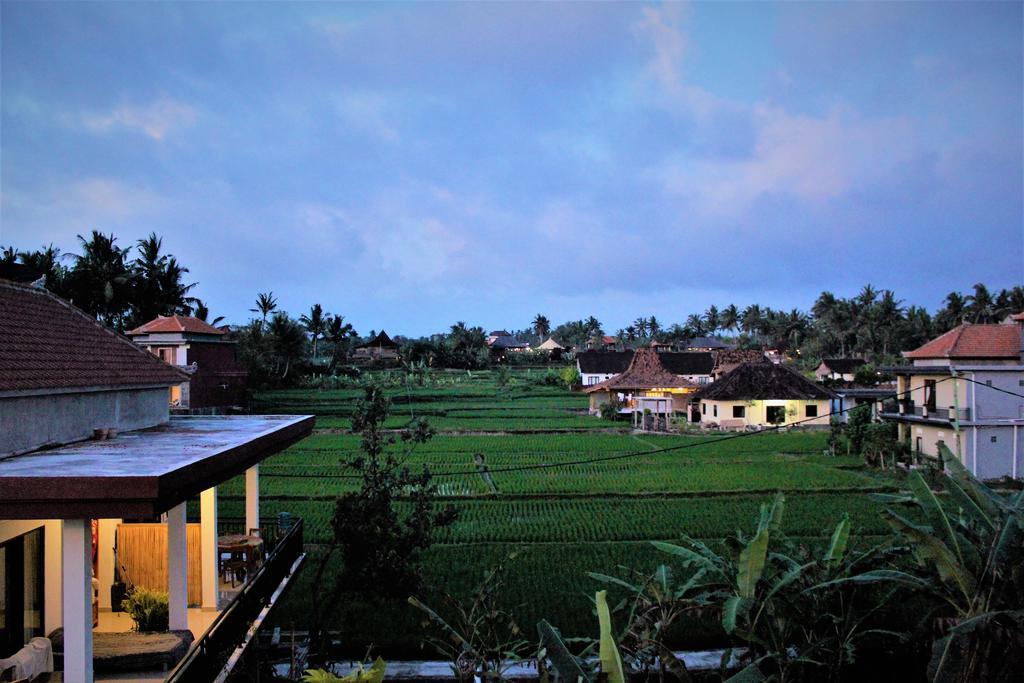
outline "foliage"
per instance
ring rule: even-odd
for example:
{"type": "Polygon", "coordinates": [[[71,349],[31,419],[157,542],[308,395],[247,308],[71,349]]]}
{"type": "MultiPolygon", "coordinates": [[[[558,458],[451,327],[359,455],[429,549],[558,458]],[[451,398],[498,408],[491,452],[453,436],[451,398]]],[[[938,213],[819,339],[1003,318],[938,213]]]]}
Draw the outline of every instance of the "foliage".
{"type": "Polygon", "coordinates": [[[134,623],[134,630],[142,632],[160,632],[167,631],[169,627],[169,602],[168,593],[135,586],[122,602],[121,609],[130,616],[134,623]]]}
{"type": "Polygon", "coordinates": [[[878,547],[862,553],[849,552],[851,524],[845,516],[834,529],[825,551],[814,555],[807,547],[786,537],[782,530],[785,499],[780,493],[771,505],[762,505],[756,530],[752,535],[739,534],[727,540],[728,552],[720,553],[698,539],[688,538],[682,545],[654,542],[655,547],[678,558],[683,569],[693,572],[690,580],[700,590],[684,604],[715,604],[723,630],[746,648],[739,661],[745,667],[737,676],[737,680],[770,675],[782,680],[839,680],[845,667],[853,664],[860,641],[883,635],[895,635],[877,628],[878,612],[888,602],[843,580],[873,565],[887,552],[878,547]]]}
{"type": "Polygon", "coordinates": [[[921,630],[936,632],[928,675],[935,681],[974,680],[1010,680],[1019,673],[1024,655],[1024,492],[1001,495],[976,480],[944,445],[940,449],[947,472],[942,483],[953,504],[943,505],[917,471],[909,473],[910,496],[876,496],[885,502],[906,507],[917,514],[910,518],[893,507],[882,512],[883,517],[913,556],[916,566],[906,572],[900,567],[867,572],[847,579],[858,584],[887,584],[927,597],[932,607],[926,614],[921,630]],[[924,525],[914,518],[924,518],[924,525]]]}
{"type": "Polygon", "coordinates": [[[599,409],[599,413],[602,419],[607,420],[616,420],[620,418],[619,411],[623,407],[623,402],[621,401],[616,393],[612,393],[608,401],[600,405],[599,409]]]}
{"type": "Polygon", "coordinates": [[[577,368],[573,365],[568,365],[559,372],[559,375],[566,388],[572,389],[580,385],[582,378],[577,368]]]}
{"type": "MultiPolygon", "coordinates": [[[[449,595],[444,596],[452,617],[449,621],[415,597],[408,597],[409,604],[418,609],[426,616],[423,626],[431,626],[442,634],[441,638],[430,637],[426,639],[437,651],[451,659],[453,670],[459,679],[470,680],[477,677],[491,681],[504,680],[506,671],[511,664],[521,659],[529,651],[530,645],[522,636],[522,632],[511,613],[501,606],[500,595],[503,587],[502,576],[505,566],[503,562],[485,573],[482,581],[473,589],[472,598],[468,604],[449,595]]],[[[514,559],[514,553],[507,560],[514,559]]]]}
{"type": "Polygon", "coordinates": [[[301,680],[305,683],[383,683],[386,669],[386,665],[383,659],[377,657],[372,666],[368,669],[364,668],[363,664],[359,661],[357,670],[345,676],[338,676],[323,669],[307,670],[301,680]]]}

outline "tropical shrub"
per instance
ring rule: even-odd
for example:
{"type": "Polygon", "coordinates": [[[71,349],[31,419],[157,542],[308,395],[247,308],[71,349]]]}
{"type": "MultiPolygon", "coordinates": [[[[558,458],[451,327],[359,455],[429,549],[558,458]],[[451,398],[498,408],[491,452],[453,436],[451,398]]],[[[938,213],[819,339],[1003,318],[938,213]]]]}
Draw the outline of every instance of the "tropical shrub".
{"type": "Polygon", "coordinates": [[[122,608],[132,619],[134,623],[134,630],[142,632],[160,632],[167,631],[169,627],[169,602],[168,593],[139,587],[135,587],[122,602],[122,608]]]}

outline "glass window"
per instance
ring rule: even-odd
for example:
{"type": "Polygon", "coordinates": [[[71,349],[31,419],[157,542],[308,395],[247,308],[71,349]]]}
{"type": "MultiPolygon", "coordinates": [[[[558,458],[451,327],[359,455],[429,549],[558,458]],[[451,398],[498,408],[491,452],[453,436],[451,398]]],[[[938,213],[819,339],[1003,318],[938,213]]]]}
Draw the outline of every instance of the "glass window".
{"type": "Polygon", "coordinates": [[[0,658],[8,657],[18,650],[32,637],[43,635],[43,557],[44,529],[41,527],[28,533],[0,543],[0,658]]]}
{"type": "Polygon", "coordinates": [[[733,406],[732,410],[732,414],[733,418],[745,418],[745,406],[733,406]]]}
{"type": "Polygon", "coordinates": [[[805,406],[805,417],[818,417],[818,406],[815,404],[809,404],[805,406]]]}
{"type": "Polygon", "coordinates": [[[713,416],[716,417],[718,416],[718,406],[717,404],[713,406],[713,416]]]}

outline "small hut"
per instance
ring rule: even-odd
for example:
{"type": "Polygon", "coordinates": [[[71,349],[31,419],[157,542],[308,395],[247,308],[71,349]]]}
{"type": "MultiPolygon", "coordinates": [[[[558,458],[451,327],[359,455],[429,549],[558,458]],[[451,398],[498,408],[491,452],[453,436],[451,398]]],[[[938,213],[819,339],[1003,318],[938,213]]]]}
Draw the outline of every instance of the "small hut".
{"type": "Polygon", "coordinates": [[[356,347],[353,352],[352,358],[356,360],[399,360],[399,351],[397,343],[392,340],[383,329],[375,337],[366,343],[356,347]]]}
{"type": "Polygon", "coordinates": [[[642,429],[656,428],[662,424],[666,430],[674,410],[684,410],[687,402],[686,397],[697,389],[697,385],[665,368],[658,353],[649,347],[643,347],[636,351],[625,371],[605,381],[584,389],[590,397],[590,413],[598,413],[601,405],[616,399],[622,404],[618,412],[631,414],[634,424],[642,429]],[[650,415],[650,422],[645,416],[650,415]]]}

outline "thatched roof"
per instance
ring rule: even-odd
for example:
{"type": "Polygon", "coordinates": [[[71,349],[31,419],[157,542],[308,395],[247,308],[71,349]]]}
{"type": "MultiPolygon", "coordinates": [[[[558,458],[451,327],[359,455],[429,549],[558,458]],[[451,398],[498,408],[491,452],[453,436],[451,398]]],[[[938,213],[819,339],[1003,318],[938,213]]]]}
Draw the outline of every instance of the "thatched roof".
{"type": "Polygon", "coordinates": [[[626,370],[620,374],[606,381],[587,388],[585,393],[592,393],[597,391],[632,390],[663,388],[695,388],[696,385],[671,372],[662,365],[660,354],[647,346],[636,350],[626,370]]]}
{"type": "Polygon", "coordinates": [[[549,337],[547,340],[540,344],[537,348],[541,350],[554,350],[563,349],[564,347],[554,340],[553,337],[549,337]]]}
{"type": "Polygon", "coordinates": [[[380,347],[397,349],[398,345],[388,336],[384,330],[381,330],[374,338],[364,344],[357,346],[356,349],[367,348],[376,348],[380,347]]]}
{"type": "Polygon", "coordinates": [[[740,365],[746,363],[770,363],[762,351],[758,350],[742,349],[722,349],[715,352],[715,365],[712,371],[713,375],[721,375],[729,372],[736,368],[740,365]]]}
{"type": "Polygon", "coordinates": [[[739,400],[827,400],[835,397],[834,393],[811,381],[787,367],[767,362],[760,363],[743,363],[711,384],[702,388],[691,397],[691,401],[704,400],[734,401],[739,400]]]}

